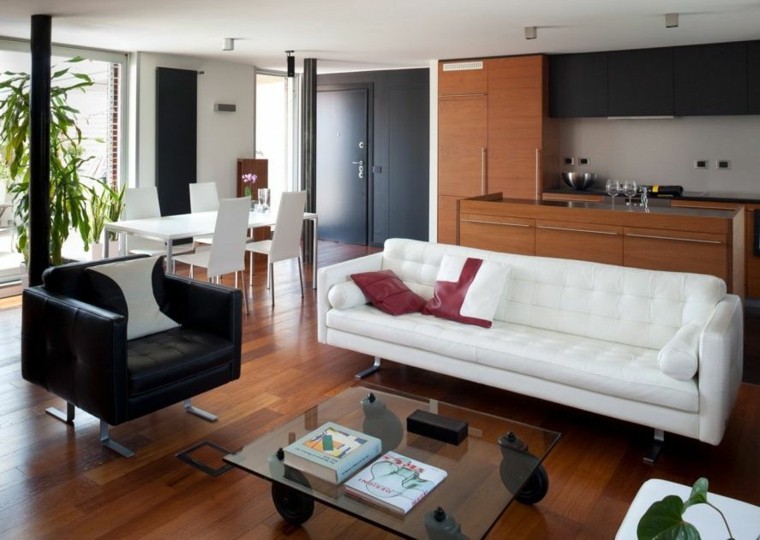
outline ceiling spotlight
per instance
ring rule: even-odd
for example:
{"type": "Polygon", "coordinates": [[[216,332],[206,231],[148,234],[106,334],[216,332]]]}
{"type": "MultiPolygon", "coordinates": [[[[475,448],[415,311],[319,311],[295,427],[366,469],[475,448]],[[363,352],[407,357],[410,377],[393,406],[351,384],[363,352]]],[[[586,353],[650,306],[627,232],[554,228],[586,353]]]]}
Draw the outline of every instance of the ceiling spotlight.
{"type": "Polygon", "coordinates": [[[525,27],[525,39],[528,40],[536,39],[537,37],[537,27],[535,26],[527,26],[529,27],[525,27]]]}
{"type": "Polygon", "coordinates": [[[665,15],[665,28],[677,28],[679,25],[679,13],[669,13],[665,15]]]}
{"type": "Polygon", "coordinates": [[[234,38],[225,38],[224,41],[223,51],[233,51],[234,49],[234,38]]]}
{"type": "Polygon", "coordinates": [[[286,55],[287,69],[287,77],[294,77],[295,73],[295,59],[292,55],[294,51],[293,50],[285,51],[287,56],[286,55]]]}

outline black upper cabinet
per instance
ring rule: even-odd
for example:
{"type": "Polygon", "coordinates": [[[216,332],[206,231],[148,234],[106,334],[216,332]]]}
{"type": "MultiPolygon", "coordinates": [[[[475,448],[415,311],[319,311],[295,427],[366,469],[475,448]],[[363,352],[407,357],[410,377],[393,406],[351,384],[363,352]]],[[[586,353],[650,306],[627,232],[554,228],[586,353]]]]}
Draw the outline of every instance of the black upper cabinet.
{"type": "Polygon", "coordinates": [[[680,116],[691,115],[723,115],[748,114],[747,44],[745,42],[679,47],[674,49],[674,84],[675,114],[680,116]]]}
{"type": "Polygon", "coordinates": [[[749,92],[748,99],[748,114],[760,114],[760,41],[755,41],[747,44],[748,87],[749,92]]]}
{"type": "Polygon", "coordinates": [[[608,53],[608,106],[609,116],[674,115],[673,83],[673,48],[655,48],[612,52],[608,53]]]}
{"type": "Polygon", "coordinates": [[[585,53],[579,54],[553,55],[549,57],[550,115],[554,117],[606,117],[608,113],[607,90],[607,53],[585,53]]]}

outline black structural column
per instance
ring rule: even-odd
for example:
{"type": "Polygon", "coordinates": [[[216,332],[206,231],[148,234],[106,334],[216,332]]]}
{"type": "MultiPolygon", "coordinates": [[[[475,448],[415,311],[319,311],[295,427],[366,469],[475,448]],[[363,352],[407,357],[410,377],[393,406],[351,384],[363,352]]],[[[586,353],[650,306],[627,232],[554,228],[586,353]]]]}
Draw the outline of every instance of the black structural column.
{"type": "Polygon", "coordinates": [[[30,114],[30,172],[29,197],[29,284],[32,286],[42,284],[41,274],[49,265],[49,243],[50,229],[49,200],[50,178],[50,103],[51,87],[50,83],[51,53],[51,17],[47,15],[32,15],[31,20],[31,43],[30,114]]]}
{"type": "MultiPolygon", "coordinates": [[[[307,211],[316,212],[316,172],[317,98],[317,59],[305,58],[304,63],[302,98],[302,161],[302,179],[303,187],[307,192],[307,211]]],[[[307,234],[304,241],[305,258],[311,259],[313,252],[313,244],[317,239],[317,230],[311,234],[307,234]]]]}

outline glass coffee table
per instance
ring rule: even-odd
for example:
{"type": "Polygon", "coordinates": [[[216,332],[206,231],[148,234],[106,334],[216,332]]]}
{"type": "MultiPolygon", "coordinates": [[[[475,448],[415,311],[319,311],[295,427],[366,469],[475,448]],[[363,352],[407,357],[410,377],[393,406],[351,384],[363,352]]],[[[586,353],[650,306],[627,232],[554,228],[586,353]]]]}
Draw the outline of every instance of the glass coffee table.
{"type": "Polygon", "coordinates": [[[300,525],[311,517],[316,501],[406,538],[458,538],[456,531],[472,539],[485,536],[513,499],[529,505],[541,501],[548,489],[548,477],[541,463],[561,437],[558,433],[438,401],[404,394],[370,385],[352,387],[314,407],[296,418],[255,440],[239,451],[223,457],[225,462],[272,482],[272,495],[276,508],[286,522],[300,525]],[[449,475],[405,515],[394,514],[377,506],[346,495],[343,488],[284,465],[279,450],[329,421],[378,437],[383,441],[383,451],[392,450],[402,455],[445,470],[449,475]],[[435,419],[466,421],[468,435],[458,444],[442,441],[452,432],[436,430],[435,419]],[[435,413],[432,431],[417,429],[407,432],[407,417],[418,410],[435,413]]]}

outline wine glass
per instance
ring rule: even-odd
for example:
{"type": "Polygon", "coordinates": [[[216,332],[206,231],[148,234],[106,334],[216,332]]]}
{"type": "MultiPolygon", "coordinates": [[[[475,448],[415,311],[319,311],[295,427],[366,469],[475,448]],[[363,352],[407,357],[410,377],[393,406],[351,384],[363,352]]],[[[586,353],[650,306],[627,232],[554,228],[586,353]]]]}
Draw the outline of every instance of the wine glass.
{"type": "Polygon", "coordinates": [[[261,211],[266,212],[269,210],[269,188],[258,188],[258,200],[261,211]]]}
{"type": "Polygon", "coordinates": [[[620,194],[621,190],[621,186],[619,181],[612,179],[608,179],[606,183],[606,191],[609,196],[612,197],[612,206],[614,209],[615,203],[615,197],[620,194]]]}
{"type": "Polygon", "coordinates": [[[626,206],[631,206],[632,202],[632,197],[636,195],[638,188],[637,184],[635,180],[625,180],[623,187],[623,193],[628,199],[626,206]]]}

